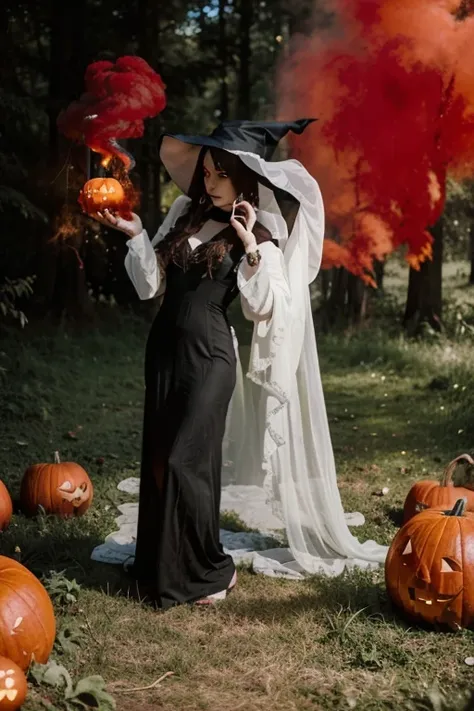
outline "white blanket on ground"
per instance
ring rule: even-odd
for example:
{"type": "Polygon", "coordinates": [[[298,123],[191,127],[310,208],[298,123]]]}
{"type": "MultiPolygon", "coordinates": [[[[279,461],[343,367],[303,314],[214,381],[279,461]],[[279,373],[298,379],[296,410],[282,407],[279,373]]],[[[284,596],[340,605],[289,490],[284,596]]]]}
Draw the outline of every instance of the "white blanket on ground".
{"type": "MultiPolygon", "coordinates": [[[[274,577],[281,577],[293,579],[302,579],[306,574],[287,548],[279,546],[278,541],[281,536],[281,523],[273,514],[270,507],[266,502],[266,496],[262,487],[248,485],[229,485],[222,488],[221,511],[235,512],[247,526],[259,532],[237,532],[221,529],[221,541],[225,551],[233,557],[235,564],[249,564],[255,572],[274,577]]],[[[120,514],[116,519],[118,530],[111,533],[106,537],[105,542],[94,549],[91,556],[94,561],[128,566],[133,563],[135,552],[135,544],[138,516],[138,503],[128,503],[117,506],[120,514]]],[[[139,494],[139,478],[129,478],[119,483],[118,487],[120,491],[135,495],[139,494]]],[[[346,514],[346,521],[349,526],[362,526],[365,521],[362,514],[346,514]]]]}

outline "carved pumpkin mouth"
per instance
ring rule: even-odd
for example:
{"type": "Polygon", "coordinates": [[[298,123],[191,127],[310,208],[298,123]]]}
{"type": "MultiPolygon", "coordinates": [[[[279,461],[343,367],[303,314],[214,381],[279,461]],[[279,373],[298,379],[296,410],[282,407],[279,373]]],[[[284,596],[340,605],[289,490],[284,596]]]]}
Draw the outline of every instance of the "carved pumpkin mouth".
{"type": "Polygon", "coordinates": [[[410,599],[414,602],[421,602],[427,605],[431,605],[435,602],[440,603],[448,603],[454,601],[459,594],[453,595],[445,595],[438,593],[436,599],[425,597],[417,596],[417,590],[413,587],[409,587],[408,591],[410,599]]]}
{"type": "Polygon", "coordinates": [[[0,702],[4,700],[6,698],[10,701],[14,701],[18,695],[18,691],[15,689],[5,689],[0,691],[0,702]]]}
{"type": "Polygon", "coordinates": [[[61,493],[63,500],[67,501],[75,507],[78,507],[89,499],[89,494],[87,482],[85,482],[78,486],[73,490],[73,484],[69,481],[65,481],[58,489],[61,493]]]}

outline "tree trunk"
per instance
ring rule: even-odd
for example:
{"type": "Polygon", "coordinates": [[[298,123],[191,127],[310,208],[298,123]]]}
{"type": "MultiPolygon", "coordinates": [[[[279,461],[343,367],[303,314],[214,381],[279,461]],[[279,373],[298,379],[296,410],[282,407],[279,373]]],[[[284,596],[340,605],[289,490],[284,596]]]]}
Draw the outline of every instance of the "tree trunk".
{"type": "Polygon", "coordinates": [[[471,227],[470,238],[470,259],[471,269],[470,273],[469,282],[470,285],[474,285],[474,223],[471,227]]]}
{"type": "MultiPolygon", "coordinates": [[[[160,220],[161,203],[160,162],[156,150],[158,143],[158,137],[161,131],[161,121],[159,117],[146,122],[144,139],[140,142],[140,162],[139,166],[142,216],[153,234],[157,228],[160,220]]],[[[156,71],[160,72],[161,54],[161,23],[160,4],[154,0],[140,0],[139,5],[139,53],[156,71]]]]}
{"type": "Polygon", "coordinates": [[[240,61],[238,91],[238,117],[242,119],[251,119],[251,92],[250,73],[251,51],[250,35],[253,17],[253,0],[240,0],[240,23],[239,27],[240,43],[240,61]]]}
{"type": "MultiPolygon", "coordinates": [[[[91,305],[87,290],[85,276],[78,250],[82,241],[82,232],[76,240],[75,234],[67,238],[61,237],[54,245],[49,241],[58,226],[59,215],[65,214],[64,208],[77,196],[76,185],[72,183],[69,168],[72,163],[74,151],[66,140],[62,140],[57,128],[57,118],[61,110],[67,107],[72,100],[77,100],[84,90],[84,76],[86,65],[86,51],[84,40],[86,17],[86,0],[79,0],[69,7],[59,0],[50,0],[50,23],[49,91],[47,109],[49,120],[49,166],[53,185],[48,192],[49,201],[46,207],[52,218],[52,230],[44,236],[45,243],[38,253],[35,269],[38,276],[35,298],[43,314],[52,313],[59,318],[63,315],[79,320],[90,319],[91,305]]],[[[81,167],[85,168],[85,160],[81,167]]]]}
{"type": "Polygon", "coordinates": [[[419,271],[410,268],[408,291],[403,325],[411,335],[419,334],[424,324],[428,324],[436,331],[442,331],[442,275],[443,253],[443,217],[431,230],[434,239],[433,248],[433,259],[422,264],[419,271]]]}
{"type": "Polygon", "coordinates": [[[226,29],[226,20],[225,16],[226,0],[219,0],[219,53],[220,75],[220,121],[228,120],[229,114],[229,95],[227,82],[228,76],[228,55],[226,29]]]}
{"type": "Polygon", "coordinates": [[[376,260],[374,263],[374,267],[375,279],[377,285],[377,289],[380,295],[383,291],[383,283],[385,266],[385,262],[376,260]]]}
{"type": "Polygon", "coordinates": [[[79,0],[70,6],[59,0],[51,0],[51,29],[48,115],[49,119],[49,139],[50,157],[54,167],[61,159],[61,154],[58,131],[56,121],[59,112],[73,100],[78,99],[84,89],[84,76],[86,65],[84,39],[86,16],[86,0],[79,0]]]}
{"type": "Polygon", "coordinates": [[[351,325],[360,325],[366,317],[367,313],[368,287],[360,278],[352,274],[348,274],[347,295],[347,315],[351,325]]]}
{"type": "Polygon", "coordinates": [[[360,278],[352,274],[343,268],[333,268],[321,272],[321,282],[322,304],[318,317],[323,329],[327,331],[336,326],[359,326],[367,317],[370,289],[360,278]]]}
{"type": "Polygon", "coordinates": [[[331,284],[329,297],[327,303],[328,321],[328,326],[342,320],[345,316],[346,303],[347,287],[349,273],[343,268],[333,268],[331,271],[331,284]]]}

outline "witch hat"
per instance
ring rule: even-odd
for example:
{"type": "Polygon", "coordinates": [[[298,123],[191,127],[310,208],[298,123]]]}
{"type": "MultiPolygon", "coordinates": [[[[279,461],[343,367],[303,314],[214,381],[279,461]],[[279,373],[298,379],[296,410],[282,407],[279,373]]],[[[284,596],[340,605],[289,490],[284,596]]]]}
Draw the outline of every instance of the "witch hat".
{"type": "Polygon", "coordinates": [[[188,191],[196,166],[200,150],[204,147],[218,148],[232,152],[243,152],[257,156],[265,161],[269,161],[272,157],[280,140],[290,131],[296,134],[301,134],[314,119],[301,119],[290,122],[282,122],[274,121],[264,122],[240,120],[221,122],[209,136],[196,136],[166,133],[161,136],[159,146],[160,157],[164,166],[172,179],[184,193],[188,191]]]}

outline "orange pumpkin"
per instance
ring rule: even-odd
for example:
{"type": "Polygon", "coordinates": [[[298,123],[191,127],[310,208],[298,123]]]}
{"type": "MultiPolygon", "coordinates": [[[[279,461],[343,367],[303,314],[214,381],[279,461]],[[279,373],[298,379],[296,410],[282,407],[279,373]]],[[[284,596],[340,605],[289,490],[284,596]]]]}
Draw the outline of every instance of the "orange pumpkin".
{"type": "Polygon", "coordinates": [[[93,214],[106,208],[113,212],[121,213],[124,217],[128,217],[130,210],[130,206],[124,190],[120,182],[113,178],[94,178],[86,182],[79,195],[78,201],[85,213],[93,214]]]}
{"type": "Polygon", "coordinates": [[[17,665],[7,658],[0,656],[0,711],[15,711],[20,708],[25,700],[27,693],[27,681],[24,673],[17,665]]]}
{"type": "Polygon", "coordinates": [[[39,580],[25,566],[10,558],[0,555],[0,655],[6,657],[14,662],[23,670],[27,669],[33,658],[39,663],[46,663],[52,650],[56,632],[56,626],[53,606],[47,591],[39,580]]]}
{"type": "Polygon", "coordinates": [[[61,463],[58,452],[54,452],[55,463],[31,465],[26,471],[21,482],[20,493],[20,503],[22,511],[29,516],[37,514],[40,505],[49,514],[54,514],[65,517],[83,515],[91,505],[93,497],[93,485],[86,471],[78,464],[71,462],[65,462],[61,463]]]}
{"type": "Polygon", "coordinates": [[[434,507],[441,506],[447,509],[452,508],[458,499],[462,497],[466,498],[467,502],[467,510],[474,511],[474,492],[464,487],[458,487],[453,485],[452,478],[453,474],[459,462],[465,461],[474,466],[474,460],[467,454],[462,454],[451,462],[447,467],[440,481],[426,480],[422,480],[414,484],[407,496],[404,506],[404,523],[408,521],[419,512],[434,507]]]}
{"type": "Polygon", "coordinates": [[[440,507],[429,509],[414,517],[399,530],[390,547],[385,566],[386,585],[393,602],[411,618],[432,624],[447,625],[453,630],[474,625],[474,513],[465,511],[466,499],[460,499],[451,510],[445,511],[440,507]]]}
{"type": "Polygon", "coordinates": [[[11,520],[13,512],[13,507],[11,498],[9,493],[6,487],[2,481],[0,481],[0,531],[5,530],[8,526],[11,520]]]}

